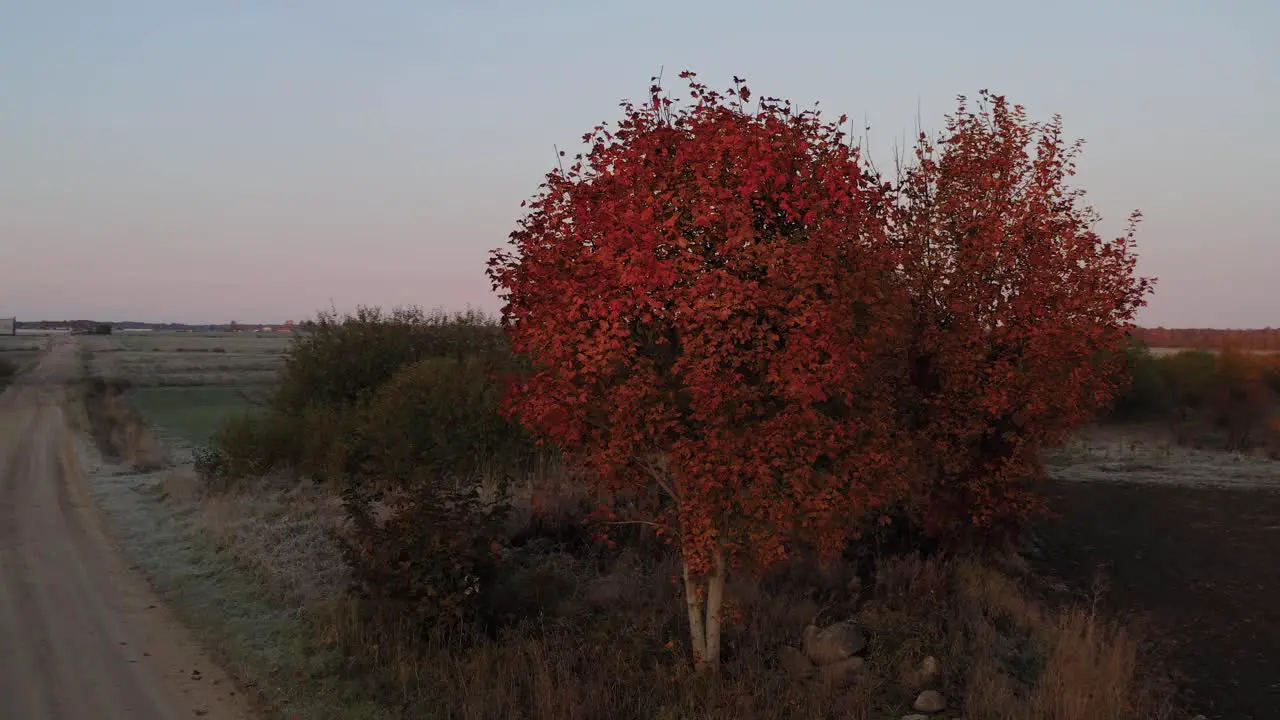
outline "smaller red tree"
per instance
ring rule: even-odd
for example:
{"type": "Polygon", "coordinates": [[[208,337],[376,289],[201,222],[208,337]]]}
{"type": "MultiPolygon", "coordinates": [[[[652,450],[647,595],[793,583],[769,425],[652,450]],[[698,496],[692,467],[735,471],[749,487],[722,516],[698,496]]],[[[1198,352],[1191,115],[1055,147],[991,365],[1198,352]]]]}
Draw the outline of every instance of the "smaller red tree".
{"type": "Polygon", "coordinates": [[[867,172],[837,123],[823,123],[815,112],[794,112],[788,103],[764,99],[751,109],[749,90],[738,82],[724,95],[710,90],[687,73],[692,103],[677,105],[652,88],[648,105],[623,104],[624,118],[612,131],[600,126],[585,137],[591,149],[567,170],[553,169],[511,239],[512,249],[495,252],[489,273],[504,301],[503,320],[515,351],[530,358],[534,371],[514,384],[506,406],[514,416],[582,461],[603,491],[657,489],[668,498],[653,520],[681,552],[694,656],[701,668],[718,666],[723,583],[730,567],[766,567],[785,556],[790,538],[804,538],[830,554],[842,548],[858,516],[896,496],[899,479],[890,377],[896,370],[901,285],[895,278],[896,253],[885,237],[885,190],[867,172]]]}
{"type": "Polygon", "coordinates": [[[915,509],[930,532],[952,536],[1016,525],[1041,505],[1026,481],[1040,474],[1039,448],[1063,440],[1072,428],[1109,406],[1122,378],[1124,347],[1134,314],[1152,288],[1152,280],[1135,276],[1134,229],[1140,215],[1135,212],[1124,236],[1107,242],[1092,231],[1098,216],[1081,202],[1083,193],[1066,185],[1081,143],[1065,143],[1059,117],[1045,123],[1029,122],[1023,108],[984,91],[982,107],[974,111],[963,100],[936,144],[921,135],[912,167],[899,178],[890,234],[901,253],[901,277],[909,299],[909,331],[906,336],[907,380],[898,403],[900,423],[913,444],[915,509]]]}

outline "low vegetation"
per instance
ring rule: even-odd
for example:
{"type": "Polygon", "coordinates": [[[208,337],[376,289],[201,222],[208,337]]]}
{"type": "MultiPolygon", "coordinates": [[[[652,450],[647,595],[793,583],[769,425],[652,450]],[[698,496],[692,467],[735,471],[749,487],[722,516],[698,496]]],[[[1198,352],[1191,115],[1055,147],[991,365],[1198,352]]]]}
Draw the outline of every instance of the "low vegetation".
{"type": "Polygon", "coordinates": [[[0,389],[8,385],[17,375],[34,365],[40,354],[43,343],[43,338],[27,336],[0,336],[0,389]]]}
{"type": "Polygon", "coordinates": [[[0,391],[9,384],[18,372],[18,366],[14,363],[0,357],[0,391]]]}
{"type": "Polygon", "coordinates": [[[1222,449],[1240,452],[1261,452],[1280,459],[1280,356],[1268,353],[1251,353],[1232,348],[1217,351],[1185,350],[1174,353],[1153,354],[1147,347],[1135,343],[1127,352],[1128,388],[1118,397],[1110,419],[1114,422],[1143,422],[1167,426],[1179,444],[1200,448],[1222,449]]]}
{"type": "Polygon", "coordinates": [[[150,471],[158,469],[165,464],[164,451],[147,428],[145,423],[135,409],[125,398],[127,386],[119,382],[108,381],[100,378],[88,378],[82,387],[81,398],[89,423],[89,431],[97,443],[99,452],[104,456],[121,462],[135,471],[150,471]]]}
{"type": "Polygon", "coordinates": [[[1161,327],[1154,328],[1136,328],[1135,337],[1149,347],[1164,350],[1206,349],[1211,350],[1232,349],[1267,353],[1280,352],[1280,329],[1270,328],[1239,330],[1235,329],[1185,328],[1172,329],[1161,327]]]}

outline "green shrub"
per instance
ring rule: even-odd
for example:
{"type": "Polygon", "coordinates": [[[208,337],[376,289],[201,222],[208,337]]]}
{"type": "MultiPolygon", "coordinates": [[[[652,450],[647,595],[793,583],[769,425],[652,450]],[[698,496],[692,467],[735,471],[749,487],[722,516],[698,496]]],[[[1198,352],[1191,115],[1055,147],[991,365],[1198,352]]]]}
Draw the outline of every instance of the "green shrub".
{"type": "Polygon", "coordinates": [[[380,387],[403,368],[425,357],[506,356],[506,342],[496,322],[475,311],[448,314],[439,310],[428,314],[417,308],[398,308],[386,313],[378,307],[361,307],[353,314],[339,316],[335,311],[322,312],[289,347],[276,389],[268,402],[267,423],[228,429],[235,438],[216,446],[227,453],[232,474],[252,467],[271,468],[287,466],[318,480],[336,481],[352,470],[349,458],[357,411],[380,387]],[[243,436],[253,427],[263,431],[270,425],[271,435],[251,442],[243,436]],[[256,453],[253,457],[239,458],[241,451],[256,453]]]}
{"type": "Polygon", "coordinates": [[[360,306],[354,315],[340,317],[334,312],[321,312],[317,319],[304,325],[305,332],[290,346],[273,403],[276,409],[298,417],[307,406],[352,406],[368,395],[402,368],[424,357],[459,357],[505,350],[505,340],[496,322],[477,312],[447,314],[440,311],[427,314],[418,308],[398,308],[387,313],[376,307],[360,306]]]}
{"type": "Polygon", "coordinates": [[[218,431],[212,441],[210,451],[222,455],[217,459],[210,457],[205,458],[206,469],[216,472],[217,479],[227,483],[244,477],[263,475],[280,466],[284,454],[281,449],[293,443],[292,427],[272,413],[247,412],[229,419],[218,431]]]}
{"type": "Polygon", "coordinates": [[[348,451],[344,499],[353,530],[344,542],[359,596],[391,606],[429,627],[468,620],[482,606],[494,580],[495,561],[489,550],[506,517],[509,480],[531,469],[541,453],[527,433],[497,414],[500,392],[496,379],[509,368],[509,362],[498,356],[430,357],[405,367],[362,405],[348,451]]]}
{"type": "Polygon", "coordinates": [[[494,585],[496,562],[489,549],[508,514],[508,483],[541,462],[549,451],[539,448],[525,432],[499,415],[500,379],[518,369],[497,323],[476,312],[426,314],[415,308],[391,311],[362,307],[353,315],[322,313],[288,351],[277,388],[264,413],[235,418],[220,430],[212,447],[196,458],[206,477],[220,479],[222,486],[243,475],[260,475],[282,466],[340,486],[349,523],[338,535],[351,566],[356,594],[402,619],[411,618],[423,628],[454,625],[474,617],[494,585]]]}
{"type": "Polygon", "coordinates": [[[1219,353],[1202,350],[1189,350],[1154,358],[1143,346],[1135,345],[1129,350],[1127,389],[1118,396],[1109,419],[1117,421],[1164,420],[1172,424],[1180,442],[1241,451],[1264,447],[1280,447],[1280,425],[1276,422],[1280,407],[1280,364],[1274,356],[1227,349],[1219,353]]]}
{"type": "Polygon", "coordinates": [[[299,415],[285,420],[294,429],[289,433],[293,441],[289,446],[288,455],[295,459],[295,467],[301,473],[317,481],[341,481],[348,469],[347,458],[351,450],[356,410],[354,406],[311,405],[302,408],[299,415]]]}
{"type": "Polygon", "coordinates": [[[1271,439],[1276,402],[1276,398],[1266,378],[1271,364],[1259,356],[1227,349],[1216,358],[1216,369],[1206,410],[1210,419],[1217,428],[1226,432],[1226,447],[1231,450],[1249,450],[1271,439]]]}
{"type": "Polygon", "coordinates": [[[1135,342],[1128,347],[1126,353],[1126,385],[1116,398],[1113,411],[1113,419],[1123,421],[1150,420],[1167,416],[1174,404],[1168,380],[1158,359],[1152,356],[1148,349],[1140,343],[1135,342]]]}
{"type": "Polygon", "coordinates": [[[1172,401],[1178,408],[1197,409],[1203,407],[1209,400],[1214,388],[1218,372],[1217,359],[1212,352],[1201,350],[1191,350],[1156,358],[1156,365],[1167,383],[1172,401]]]}
{"type": "Polygon", "coordinates": [[[519,427],[498,414],[501,392],[496,379],[510,370],[510,363],[505,358],[472,356],[460,359],[430,357],[407,366],[387,383],[362,408],[356,435],[365,452],[360,469],[366,475],[391,479],[407,478],[416,470],[462,479],[524,472],[538,453],[533,440],[519,427]]]}
{"type": "Polygon", "coordinates": [[[1263,381],[1274,395],[1280,396],[1280,363],[1271,363],[1263,370],[1263,381]]]}

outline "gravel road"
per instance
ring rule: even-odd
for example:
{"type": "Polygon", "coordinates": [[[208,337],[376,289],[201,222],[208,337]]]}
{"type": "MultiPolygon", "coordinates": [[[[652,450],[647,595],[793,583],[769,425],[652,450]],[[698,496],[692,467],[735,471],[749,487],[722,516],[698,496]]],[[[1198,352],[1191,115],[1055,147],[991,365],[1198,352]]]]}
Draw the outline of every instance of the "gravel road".
{"type": "Polygon", "coordinates": [[[131,718],[162,720],[201,717],[213,720],[252,718],[246,700],[124,561],[104,529],[78,462],[66,404],[66,383],[75,377],[77,367],[76,340],[69,337],[54,339],[36,367],[17,379],[0,397],[0,717],[18,720],[102,720],[131,718]]]}

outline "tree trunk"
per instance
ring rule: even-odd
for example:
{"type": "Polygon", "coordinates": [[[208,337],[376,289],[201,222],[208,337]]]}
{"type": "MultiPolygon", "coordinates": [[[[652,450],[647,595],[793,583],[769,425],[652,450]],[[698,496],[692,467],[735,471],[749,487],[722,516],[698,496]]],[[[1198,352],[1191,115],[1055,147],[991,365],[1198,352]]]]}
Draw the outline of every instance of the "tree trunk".
{"type": "Polygon", "coordinates": [[[691,574],[687,563],[682,563],[682,571],[685,585],[686,601],[690,627],[691,644],[694,657],[695,666],[700,669],[704,666],[707,656],[706,637],[703,608],[703,600],[699,591],[700,587],[691,574]]]}
{"type": "Polygon", "coordinates": [[[694,579],[687,564],[683,564],[682,571],[685,586],[686,600],[690,626],[690,634],[695,666],[699,672],[717,673],[720,663],[721,637],[721,612],[727,571],[722,553],[718,549],[715,556],[715,565],[711,574],[704,579],[694,579]]]}
{"type": "Polygon", "coordinates": [[[714,673],[718,671],[720,665],[721,647],[721,611],[722,607],[726,572],[725,562],[721,551],[717,550],[715,557],[715,567],[711,576],[708,580],[707,600],[706,633],[707,638],[706,645],[709,671],[714,673]]]}

